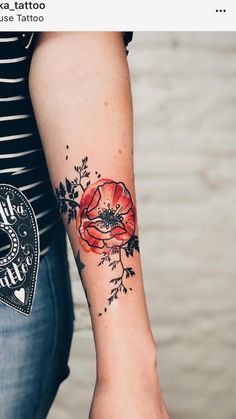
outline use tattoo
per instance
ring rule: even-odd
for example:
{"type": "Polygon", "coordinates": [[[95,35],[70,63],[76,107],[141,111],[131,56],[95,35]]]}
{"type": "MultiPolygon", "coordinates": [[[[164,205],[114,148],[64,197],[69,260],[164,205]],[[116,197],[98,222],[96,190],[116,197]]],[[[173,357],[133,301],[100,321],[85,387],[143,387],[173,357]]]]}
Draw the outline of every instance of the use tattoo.
{"type": "MultiPolygon", "coordinates": [[[[107,265],[111,272],[111,289],[110,294],[107,300],[110,305],[117,298],[121,292],[127,294],[128,290],[132,290],[132,288],[125,286],[125,280],[136,275],[132,267],[125,266],[124,259],[134,256],[134,252],[139,250],[139,243],[138,238],[135,234],[136,222],[136,213],[130,193],[123,182],[116,181],[102,177],[96,172],[96,181],[91,183],[88,168],[88,157],[84,157],[80,166],[73,166],[76,174],[74,179],[70,180],[66,178],[64,182],[61,182],[55,190],[59,210],[61,214],[67,214],[68,223],[75,222],[77,232],[80,244],[84,250],[88,252],[92,251],[98,255],[98,266],[107,265]]],[[[106,313],[107,308],[103,309],[106,313]]]]}

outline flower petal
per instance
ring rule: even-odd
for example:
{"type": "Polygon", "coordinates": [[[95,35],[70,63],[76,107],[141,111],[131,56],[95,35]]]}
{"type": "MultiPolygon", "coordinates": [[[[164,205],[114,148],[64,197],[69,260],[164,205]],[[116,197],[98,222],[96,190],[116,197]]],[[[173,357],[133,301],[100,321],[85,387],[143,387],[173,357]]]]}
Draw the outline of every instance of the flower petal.
{"type": "Polygon", "coordinates": [[[101,225],[102,223],[99,221],[95,222],[97,223],[90,223],[86,228],[87,232],[93,237],[97,239],[106,240],[116,236],[117,235],[121,235],[126,233],[126,230],[123,228],[121,222],[120,225],[109,229],[105,229],[105,232],[103,226],[102,228],[101,225]]]}
{"type": "Polygon", "coordinates": [[[92,237],[89,233],[88,229],[86,228],[85,227],[83,235],[81,236],[86,243],[93,248],[93,247],[97,247],[102,249],[104,246],[104,242],[100,238],[92,237]]]}
{"type": "Polygon", "coordinates": [[[124,184],[120,181],[119,183],[111,181],[112,182],[107,182],[97,188],[100,190],[101,197],[100,200],[102,208],[103,206],[107,207],[107,203],[108,205],[109,203],[111,208],[116,209],[118,204],[120,206],[119,207],[116,212],[118,214],[124,214],[129,211],[132,205],[132,200],[129,192],[126,188],[124,184]]]}
{"type": "Polygon", "coordinates": [[[100,209],[99,204],[101,198],[101,194],[99,189],[96,189],[96,190],[92,198],[90,203],[89,204],[87,214],[88,218],[92,220],[93,219],[98,218],[99,216],[100,209]]]}
{"type": "Polygon", "coordinates": [[[123,216],[123,221],[125,232],[125,234],[120,235],[122,236],[117,235],[116,238],[118,240],[124,241],[123,242],[124,245],[131,237],[134,233],[135,229],[135,213],[133,208],[131,208],[128,212],[128,213],[123,216]]]}
{"type": "Polygon", "coordinates": [[[81,214],[85,208],[91,209],[95,208],[98,203],[97,198],[98,200],[99,196],[94,196],[99,186],[104,184],[106,182],[111,182],[111,180],[109,179],[99,179],[98,181],[88,186],[85,190],[81,198],[80,203],[80,208],[81,214]]]}
{"type": "Polygon", "coordinates": [[[87,227],[91,222],[86,216],[86,209],[85,209],[82,214],[81,218],[81,222],[79,227],[79,231],[81,239],[86,242],[89,246],[93,247],[94,246],[101,248],[104,247],[104,244],[102,240],[90,236],[88,232],[87,227]]]}

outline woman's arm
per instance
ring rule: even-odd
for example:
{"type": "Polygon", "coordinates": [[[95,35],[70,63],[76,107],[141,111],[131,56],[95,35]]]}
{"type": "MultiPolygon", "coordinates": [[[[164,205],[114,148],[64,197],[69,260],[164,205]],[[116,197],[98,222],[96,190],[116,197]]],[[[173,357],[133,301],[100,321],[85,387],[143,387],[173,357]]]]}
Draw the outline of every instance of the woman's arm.
{"type": "Polygon", "coordinates": [[[156,348],[151,331],[146,306],[139,252],[137,218],[134,183],[132,148],[132,104],[129,74],[122,34],[118,33],[46,33],[41,35],[33,57],[30,76],[30,90],[38,125],[44,147],[52,183],[71,243],[89,303],[97,355],[97,383],[91,417],[102,419],[112,418],[147,419],[167,417],[160,413],[163,406],[159,390],[156,366],[156,348]],[[132,400],[124,400],[124,393],[132,400]],[[137,410],[130,411],[135,405],[137,410]],[[145,394],[150,387],[150,394],[145,394]]]}

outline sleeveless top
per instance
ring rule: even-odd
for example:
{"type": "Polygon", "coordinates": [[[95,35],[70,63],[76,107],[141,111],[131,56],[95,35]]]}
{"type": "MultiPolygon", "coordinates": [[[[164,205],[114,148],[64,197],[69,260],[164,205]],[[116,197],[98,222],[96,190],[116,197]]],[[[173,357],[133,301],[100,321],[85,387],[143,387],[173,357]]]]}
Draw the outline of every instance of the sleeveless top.
{"type": "MultiPolygon", "coordinates": [[[[31,204],[35,213],[38,225],[40,237],[40,253],[42,257],[49,248],[51,238],[54,230],[60,218],[50,181],[46,162],[30,98],[28,83],[29,72],[34,46],[34,40],[38,33],[30,32],[0,32],[0,184],[10,184],[20,189],[25,195],[31,204]]],[[[132,32],[123,32],[125,47],[132,40],[132,32]]]]}

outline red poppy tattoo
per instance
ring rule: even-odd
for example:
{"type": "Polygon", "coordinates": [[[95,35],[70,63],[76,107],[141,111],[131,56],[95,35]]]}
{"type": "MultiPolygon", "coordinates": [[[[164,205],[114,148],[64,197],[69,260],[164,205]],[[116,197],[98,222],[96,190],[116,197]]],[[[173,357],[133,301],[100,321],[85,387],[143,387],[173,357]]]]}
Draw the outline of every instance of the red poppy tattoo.
{"type": "Polygon", "coordinates": [[[56,188],[56,196],[60,212],[68,214],[68,223],[75,219],[76,227],[78,234],[80,244],[84,250],[88,252],[92,251],[100,256],[99,266],[107,263],[112,272],[119,271],[119,275],[111,279],[110,282],[113,286],[108,301],[109,305],[117,298],[120,292],[128,293],[128,289],[124,283],[126,278],[135,276],[135,273],[131,267],[125,267],[123,261],[123,256],[134,256],[134,252],[139,250],[139,245],[138,238],[135,234],[135,224],[136,217],[135,210],[130,193],[123,182],[117,182],[110,179],[101,178],[100,174],[96,173],[99,180],[92,184],[87,179],[85,186],[83,179],[90,177],[90,172],[87,171],[88,167],[88,159],[86,156],[82,161],[82,166],[74,166],[75,171],[80,175],[71,181],[65,178],[65,184],[60,183],[58,188],[56,188]]]}
{"type": "Polygon", "coordinates": [[[80,205],[80,210],[77,215],[76,224],[81,238],[80,242],[85,251],[92,251],[96,253],[108,252],[115,247],[120,247],[127,243],[135,231],[135,211],[131,197],[129,192],[122,182],[117,182],[107,179],[102,179],[87,187],[81,198],[80,205]]]}

